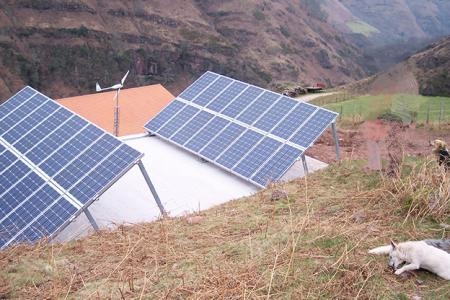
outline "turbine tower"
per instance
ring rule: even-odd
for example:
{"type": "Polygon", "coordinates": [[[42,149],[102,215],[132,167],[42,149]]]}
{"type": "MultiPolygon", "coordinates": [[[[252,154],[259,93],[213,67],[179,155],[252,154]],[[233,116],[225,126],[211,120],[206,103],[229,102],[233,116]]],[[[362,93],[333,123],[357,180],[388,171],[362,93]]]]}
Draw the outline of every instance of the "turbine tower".
{"type": "Polygon", "coordinates": [[[129,73],[129,69],[120,82],[110,87],[105,88],[101,88],[98,82],[96,84],[96,92],[100,92],[108,90],[116,90],[116,94],[114,98],[113,97],[113,101],[115,101],[114,116],[113,133],[117,137],[119,133],[119,96],[120,90],[123,86],[126,79],[129,73]]]}

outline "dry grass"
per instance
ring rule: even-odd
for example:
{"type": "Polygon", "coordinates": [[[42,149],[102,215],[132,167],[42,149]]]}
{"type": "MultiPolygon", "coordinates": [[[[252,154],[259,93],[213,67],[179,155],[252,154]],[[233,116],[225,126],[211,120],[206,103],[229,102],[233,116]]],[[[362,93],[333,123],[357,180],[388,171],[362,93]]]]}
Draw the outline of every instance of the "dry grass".
{"type": "Polygon", "coordinates": [[[397,175],[384,181],[385,198],[391,199],[397,204],[396,207],[400,208],[405,214],[405,222],[411,219],[416,222],[422,222],[426,217],[438,222],[447,222],[450,214],[450,178],[444,168],[438,166],[434,160],[425,160],[405,168],[404,166],[402,171],[407,174],[397,175]]]}
{"type": "Polygon", "coordinates": [[[303,179],[271,187],[251,197],[230,202],[201,213],[195,222],[188,222],[187,218],[175,218],[120,228],[114,231],[104,231],[86,238],[64,244],[27,246],[17,246],[0,253],[0,298],[125,299],[278,299],[357,298],[361,299],[384,298],[405,299],[415,296],[447,299],[450,294],[450,288],[446,282],[427,272],[420,271],[403,278],[394,276],[388,269],[386,259],[367,255],[367,249],[386,243],[391,237],[399,240],[446,237],[446,231],[430,217],[446,223],[444,211],[434,209],[427,213],[414,204],[411,210],[404,208],[405,194],[417,192],[417,186],[412,185],[425,175],[424,186],[435,182],[439,186],[439,178],[429,179],[426,170],[428,164],[409,166],[411,181],[407,179],[386,177],[378,173],[366,173],[358,162],[346,161],[303,179]],[[283,190],[287,196],[272,201],[273,190],[283,190]]]}

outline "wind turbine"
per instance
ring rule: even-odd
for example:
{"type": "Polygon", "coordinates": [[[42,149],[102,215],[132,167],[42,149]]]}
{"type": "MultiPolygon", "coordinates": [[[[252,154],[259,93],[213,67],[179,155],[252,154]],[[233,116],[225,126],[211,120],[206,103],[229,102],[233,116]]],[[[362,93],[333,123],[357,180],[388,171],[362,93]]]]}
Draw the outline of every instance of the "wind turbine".
{"type": "Polygon", "coordinates": [[[120,90],[123,86],[126,79],[129,73],[129,69],[120,82],[110,87],[105,88],[101,88],[98,82],[96,84],[96,92],[100,92],[108,90],[116,90],[116,94],[114,98],[113,97],[113,102],[115,99],[114,119],[114,135],[118,137],[119,129],[119,96],[120,90]]]}

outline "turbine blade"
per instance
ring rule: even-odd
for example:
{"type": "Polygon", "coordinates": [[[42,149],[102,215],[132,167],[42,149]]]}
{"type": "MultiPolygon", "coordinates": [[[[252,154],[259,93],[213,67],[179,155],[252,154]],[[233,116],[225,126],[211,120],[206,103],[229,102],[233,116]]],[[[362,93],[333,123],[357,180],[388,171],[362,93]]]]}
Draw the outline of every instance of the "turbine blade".
{"type": "Polygon", "coordinates": [[[124,76],[121,81],[121,82],[122,87],[129,73],[129,69],[126,74],[124,76]]]}

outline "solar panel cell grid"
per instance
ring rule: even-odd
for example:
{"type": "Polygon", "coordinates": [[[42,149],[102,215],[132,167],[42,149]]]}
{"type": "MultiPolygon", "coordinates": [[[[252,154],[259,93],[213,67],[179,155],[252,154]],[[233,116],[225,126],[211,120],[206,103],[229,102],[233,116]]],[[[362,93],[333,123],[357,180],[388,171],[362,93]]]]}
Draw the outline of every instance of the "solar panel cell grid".
{"type": "Polygon", "coordinates": [[[26,174],[31,171],[29,167],[25,165],[22,161],[18,160],[14,162],[14,163],[1,174],[0,187],[0,195],[10,187],[14,185],[16,183],[26,174]]]}
{"type": "Polygon", "coordinates": [[[230,123],[227,127],[206,146],[200,153],[211,160],[215,160],[217,156],[221,153],[241,134],[245,129],[245,128],[239,125],[232,123],[230,123]]]}
{"type": "Polygon", "coordinates": [[[215,117],[189,141],[184,145],[189,149],[196,152],[200,151],[206,144],[224,128],[230,123],[230,122],[220,117],[215,117]]]}
{"type": "Polygon", "coordinates": [[[53,200],[59,196],[57,192],[46,184],[44,187],[31,196],[29,200],[21,206],[17,207],[13,213],[9,214],[7,218],[2,219],[1,223],[4,230],[4,233],[2,230],[2,236],[8,238],[6,239],[11,239],[22,231],[41,213],[47,209],[47,206],[53,202],[53,200]]]}
{"type": "Polygon", "coordinates": [[[238,120],[250,125],[254,123],[269,107],[275,103],[275,102],[280,96],[274,93],[270,92],[265,92],[262,96],[258,98],[244,111],[237,117],[238,120]]]}
{"type": "Polygon", "coordinates": [[[193,117],[199,110],[196,108],[191,106],[187,106],[187,107],[177,114],[177,117],[171,120],[158,130],[158,134],[167,138],[171,136],[193,117]]]}
{"type": "Polygon", "coordinates": [[[223,77],[221,77],[215,81],[197,97],[193,100],[193,102],[199,105],[204,106],[206,105],[213,99],[217,96],[217,92],[218,90],[222,90],[228,86],[232,81],[231,79],[223,77]]]}
{"type": "Polygon", "coordinates": [[[99,165],[94,168],[73,187],[69,191],[84,204],[90,199],[98,194],[106,184],[116,177],[121,170],[132,161],[136,159],[136,155],[130,154],[130,147],[123,145],[99,164],[99,165]]]}
{"type": "Polygon", "coordinates": [[[37,240],[43,237],[49,236],[57,230],[66,222],[72,218],[76,213],[77,209],[73,207],[70,203],[63,198],[60,198],[52,204],[31,224],[13,241],[16,242],[32,242],[37,240]]]}
{"type": "Polygon", "coordinates": [[[6,102],[0,105],[0,120],[1,120],[8,114],[24,103],[27,100],[37,92],[29,87],[26,87],[20,91],[12,97],[6,102]]]}
{"type": "Polygon", "coordinates": [[[212,114],[204,111],[201,111],[184,126],[183,126],[181,130],[176,133],[172,138],[173,141],[181,145],[182,145],[197,133],[201,127],[203,127],[210,120],[214,117],[212,114]]]}
{"type": "Polygon", "coordinates": [[[36,94],[25,103],[9,114],[5,116],[0,124],[0,132],[3,136],[3,133],[13,126],[18,122],[19,122],[23,119],[34,110],[40,106],[49,99],[39,94],[36,94]]]}
{"type": "Polygon", "coordinates": [[[249,152],[251,148],[259,142],[263,137],[263,135],[254,131],[248,130],[242,135],[242,137],[238,139],[223,153],[220,156],[217,160],[217,164],[218,163],[230,169],[242,158],[249,152]]]}
{"type": "Polygon", "coordinates": [[[186,100],[190,101],[201,92],[210,84],[219,77],[217,76],[219,75],[210,72],[206,72],[201,76],[199,80],[196,81],[184,91],[180,95],[179,97],[186,100]]]}
{"type": "Polygon", "coordinates": [[[335,114],[325,110],[321,110],[314,114],[308,122],[303,126],[300,129],[290,140],[295,143],[296,143],[304,147],[309,147],[314,141],[329,125],[335,118],[336,116],[335,114]]]}
{"type": "Polygon", "coordinates": [[[51,115],[46,118],[42,123],[38,125],[32,130],[24,136],[20,136],[18,140],[14,143],[14,147],[20,151],[21,153],[25,153],[46,137],[69,118],[71,117],[71,113],[64,109],[59,109],[51,115]]]}
{"type": "Polygon", "coordinates": [[[262,89],[256,87],[250,86],[224,109],[222,113],[227,116],[234,118],[245,108],[252,102],[260,95],[264,92],[263,91],[262,89]]]}
{"type": "Polygon", "coordinates": [[[59,183],[63,188],[67,190],[74,186],[79,180],[85,176],[98,164],[106,157],[112,153],[120,144],[118,140],[109,135],[105,135],[103,139],[96,142],[88,148],[87,148],[85,152],[79,156],[63,169],[54,177],[55,181],[59,183]]]}
{"type": "Polygon", "coordinates": [[[92,144],[104,134],[104,132],[98,128],[92,125],[89,125],[82,130],[82,131],[78,133],[71,139],[48,158],[43,162],[39,166],[47,175],[52,176],[57,173],[65,167],[71,160],[80,155],[84,151],[89,148],[92,144]]]}
{"type": "Polygon", "coordinates": [[[174,100],[162,111],[156,116],[148,122],[145,126],[149,131],[154,133],[155,132],[159,130],[162,126],[179,112],[184,106],[185,108],[185,104],[177,100],[174,100]]]}
{"type": "Polygon", "coordinates": [[[246,178],[248,178],[266,161],[270,158],[272,154],[276,152],[276,150],[280,147],[282,143],[266,136],[255,148],[252,152],[247,155],[233,170],[234,171],[240,174],[246,178]]]}
{"type": "Polygon", "coordinates": [[[251,178],[256,182],[257,182],[263,186],[265,186],[271,182],[278,180],[291,165],[299,158],[303,151],[288,145],[284,145],[270,160],[265,163],[265,165],[251,178]]]}
{"type": "Polygon", "coordinates": [[[73,117],[53,132],[49,131],[46,133],[49,134],[25,153],[26,157],[30,159],[34,164],[38,165],[54,152],[58,148],[76,135],[82,128],[87,126],[87,122],[78,117],[73,117]]]}
{"type": "Polygon", "coordinates": [[[29,115],[27,118],[23,119],[19,122],[14,122],[14,125],[11,125],[10,129],[5,131],[5,133],[1,136],[11,144],[12,144],[29,132],[31,130],[45,118],[49,115],[53,113],[59,106],[52,101],[48,101],[43,105],[41,106],[29,115]]]}
{"type": "Polygon", "coordinates": [[[44,185],[45,181],[36,174],[34,173],[30,173],[14,186],[13,186],[7,191],[1,195],[2,202],[0,206],[0,220],[2,220],[7,214],[11,213],[14,209],[20,205],[28,198],[37,190],[44,185]]]}
{"type": "Polygon", "coordinates": [[[286,97],[282,97],[265,113],[261,117],[254,125],[256,127],[266,132],[270,132],[274,127],[276,125],[292,110],[297,103],[295,100],[286,97]]]}
{"type": "Polygon", "coordinates": [[[227,88],[221,93],[211,102],[207,105],[207,108],[212,110],[218,112],[222,111],[229,103],[231,103],[234,98],[242,92],[244,91],[247,86],[243,83],[234,81],[228,88],[227,88]]]}
{"type": "Polygon", "coordinates": [[[271,133],[284,139],[288,139],[298,128],[302,124],[310,117],[317,108],[313,106],[302,103],[299,103],[281,122],[280,124],[275,127],[275,129],[271,133]]]}
{"type": "MultiPolygon", "coordinates": [[[[8,166],[11,166],[17,159],[17,158],[14,154],[9,151],[5,149],[0,155],[1,155],[0,166],[0,174],[2,174],[8,166]]],[[[0,180],[1,182],[1,178],[0,180]]]]}

